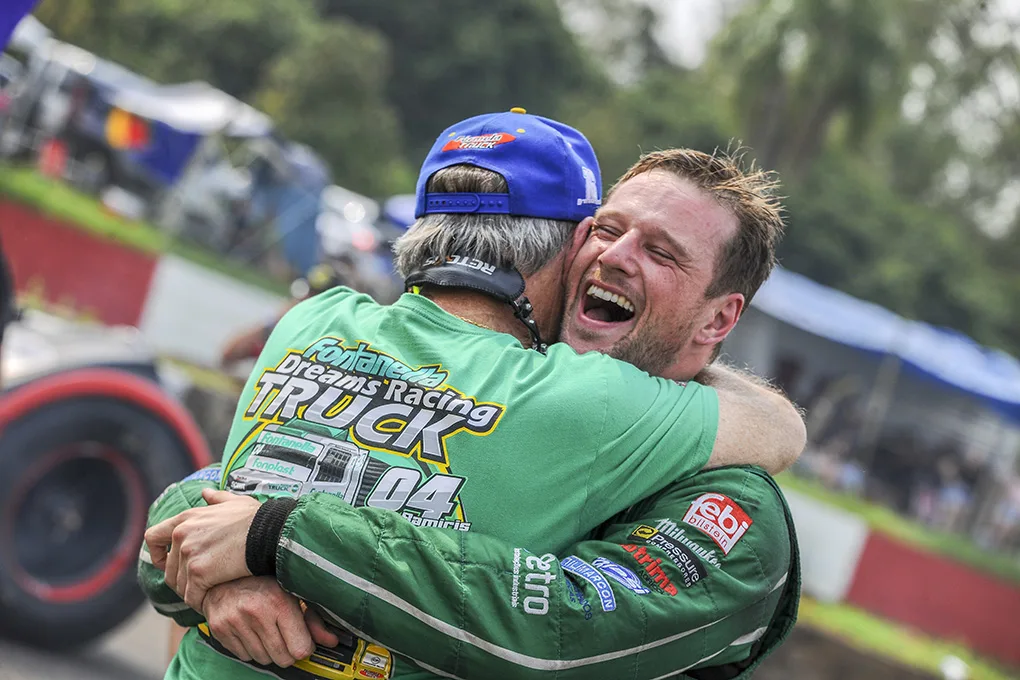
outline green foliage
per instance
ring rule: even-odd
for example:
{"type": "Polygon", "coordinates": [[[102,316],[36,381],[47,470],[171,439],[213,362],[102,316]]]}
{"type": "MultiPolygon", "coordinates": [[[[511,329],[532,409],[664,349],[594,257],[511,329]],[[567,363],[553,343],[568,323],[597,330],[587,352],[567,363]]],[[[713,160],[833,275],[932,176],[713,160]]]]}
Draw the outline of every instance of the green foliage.
{"type": "Polygon", "coordinates": [[[264,64],[290,45],[300,42],[315,28],[316,16],[308,0],[253,0],[239,3],[202,0],[154,0],[150,2],[136,2],[132,0],[75,0],[71,5],[79,11],[68,12],[64,0],[43,0],[37,14],[45,24],[48,20],[60,38],[74,43],[159,81],[170,83],[194,80],[206,80],[228,93],[246,100],[258,87],[264,64]]]}
{"type": "Polygon", "coordinates": [[[536,115],[555,115],[561,103],[581,92],[602,87],[603,79],[564,26],[556,5],[548,0],[503,0],[486,3],[473,0],[433,0],[429,2],[407,2],[403,0],[322,0],[323,14],[329,17],[346,17],[355,22],[376,29],[387,38],[391,46],[393,70],[386,90],[401,119],[406,140],[408,157],[416,167],[438,135],[455,121],[481,113],[523,107],[536,115]]]}
{"type": "Polygon", "coordinates": [[[581,98],[564,104],[562,117],[585,133],[598,153],[603,177],[607,186],[618,178],[642,153],[673,147],[686,146],[710,151],[715,148],[726,148],[739,129],[724,107],[718,89],[704,73],[671,67],[651,70],[636,84],[621,87],[609,97],[581,98]]]}
{"type": "Polygon", "coordinates": [[[415,175],[404,159],[399,120],[393,107],[387,102],[383,91],[388,75],[388,45],[384,38],[375,32],[342,20],[332,20],[318,25],[301,41],[282,53],[267,66],[263,85],[253,102],[280,123],[284,133],[308,144],[326,159],[341,182],[370,195],[384,195],[413,190],[415,175]]]}
{"type": "Polygon", "coordinates": [[[798,625],[806,625],[839,638],[854,648],[892,659],[911,667],[928,671],[943,678],[939,663],[948,655],[957,656],[967,664],[970,680],[1006,680],[1016,677],[1014,673],[974,653],[963,644],[952,641],[934,639],[903,626],[877,617],[859,609],[847,605],[824,603],[803,596],[798,614],[798,625]]]}

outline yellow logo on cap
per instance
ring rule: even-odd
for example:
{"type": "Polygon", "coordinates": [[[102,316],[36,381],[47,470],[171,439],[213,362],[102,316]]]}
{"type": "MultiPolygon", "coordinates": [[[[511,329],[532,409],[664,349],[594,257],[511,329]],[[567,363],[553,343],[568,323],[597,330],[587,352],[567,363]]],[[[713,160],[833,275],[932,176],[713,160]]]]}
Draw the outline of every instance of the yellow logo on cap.
{"type": "Polygon", "coordinates": [[[520,107],[514,107],[510,109],[510,112],[514,113],[525,114],[527,113],[525,109],[520,107]]]}

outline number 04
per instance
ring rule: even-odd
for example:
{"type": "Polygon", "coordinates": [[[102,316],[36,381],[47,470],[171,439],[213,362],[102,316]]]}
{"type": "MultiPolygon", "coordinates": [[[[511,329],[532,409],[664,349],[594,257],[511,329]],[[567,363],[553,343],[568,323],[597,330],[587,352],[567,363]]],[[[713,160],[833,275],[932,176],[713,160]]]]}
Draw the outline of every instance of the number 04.
{"type": "Polygon", "coordinates": [[[367,506],[389,509],[397,511],[406,508],[419,510],[426,519],[440,519],[452,512],[454,505],[453,501],[464,482],[464,478],[436,473],[431,476],[418,488],[421,477],[420,471],[410,468],[392,467],[379,480],[366,502],[367,506]]]}

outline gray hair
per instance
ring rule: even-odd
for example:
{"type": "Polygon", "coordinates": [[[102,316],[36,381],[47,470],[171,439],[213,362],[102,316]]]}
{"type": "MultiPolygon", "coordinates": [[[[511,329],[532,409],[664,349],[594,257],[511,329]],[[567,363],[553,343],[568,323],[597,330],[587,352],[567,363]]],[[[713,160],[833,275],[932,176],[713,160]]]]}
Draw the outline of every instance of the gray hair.
{"type": "MultiPolygon", "coordinates": [[[[431,258],[444,259],[455,254],[479,259],[503,268],[516,268],[524,277],[535,273],[562,251],[576,226],[576,222],[496,214],[466,214],[428,214],[418,219],[394,244],[397,271],[404,277],[421,268],[431,258]]],[[[505,193],[508,189],[505,179],[496,172],[469,165],[456,165],[437,171],[427,182],[427,191],[434,193],[476,192],[483,193],[505,193]]]]}

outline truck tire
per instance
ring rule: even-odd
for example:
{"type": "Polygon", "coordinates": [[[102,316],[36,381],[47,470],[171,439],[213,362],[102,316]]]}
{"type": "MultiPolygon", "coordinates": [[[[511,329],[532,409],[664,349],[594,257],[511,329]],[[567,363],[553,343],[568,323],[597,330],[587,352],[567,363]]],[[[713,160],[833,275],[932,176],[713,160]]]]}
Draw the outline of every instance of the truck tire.
{"type": "Polygon", "coordinates": [[[48,649],[72,649],[96,639],[131,616],[144,599],[136,582],[136,564],[149,505],[164,488],[208,461],[208,451],[195,441],[196,429],[181,418],[187,416],[152,383],[121,371],[101,369],[58,374],[3,395],[0,407],[0,523],[0,635],[48,649]]]}

